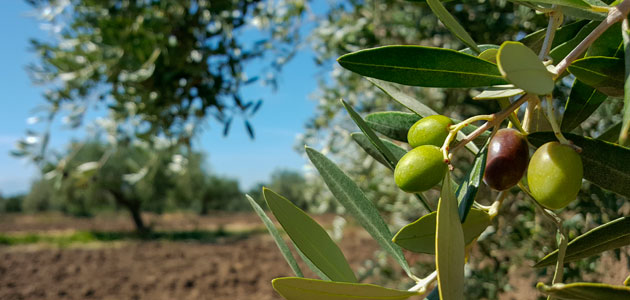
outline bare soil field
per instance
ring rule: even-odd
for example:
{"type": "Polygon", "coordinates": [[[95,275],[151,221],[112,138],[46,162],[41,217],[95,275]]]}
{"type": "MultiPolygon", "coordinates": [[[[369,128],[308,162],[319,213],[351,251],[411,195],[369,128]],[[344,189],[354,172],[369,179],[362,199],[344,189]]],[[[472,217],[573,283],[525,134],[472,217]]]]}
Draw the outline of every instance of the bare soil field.
{"type": "MultiPolygon", "coordinates": [[[[133,238],[132,224],[126,215],[107,215],[90,218],[71,218],[56,214],[28,215],[0,215],[0,234],[5,237],[32,235],[52,237],[69,236],[79,233],[89,233],[88,239],[59,244],[44,240],[5,245],[0,240],[0,299],[212,299],[216,300],[239,299],[252,299],[261,300],[282,299],[272,288],[270,283],[273,278],[293,275],[270,236],[266,234],[261,222],[255,214],[216,214],[206,217],[181,213],[161,215],[145,215],[144,217],[156,232],[171,232],[146,239],[133,238]]],[[[368,259],[372,259],[379,246],[361,228],[350,227],[345,230],[340,246],[355,271],[368,259]]],[[[513,266],[509,274],[512,291],[499,295],[499,299],[535,299],[539,296],[534,287],[536,278],[529,266],[513,266]]],[[[604,272],[606,278],[591,278],[595,281],[618,284],[628,275],[628,261],[616,261],[605,253],[599,267],[614,272],[604,272]]],[[[314,217],[322,225],[330,228],[334,215],[325,215],[314,217]]],[[[408,255],[410,262],[430,263],[432,256],[408,255]]],[[[307,277],[317,278],[302,265],[307,277]]],[[[376,279],[368,277],[365,282],[369,283],[376,279]]]]}
{"type": "MultiPolygon", "coordinates": [[[[273,290],[270,283],[273,278],[293,275],[271,238],[266,234],[253,234],[248,236],[228,235],[209,241],[122,240],[111,242],[95,242],[76,244],[60,247],[40,243],[10,246],[0,246],[0,299],[225,299],[282,299],[273,290]]],[[[49,234],[68,234],[73,231],[84,230],[98,230],[121,231],[132,229],[130,221],[123,217],[98,217],[90,219],[79,219],[53,215],[19,216],[3,216],[0,222],[0,232],[11,235],[28,233],[49,234]]],[[[220,228],[229,232],[250,231],[254,228],[262,228],[262,223],[252,214],[219,215],[208,218],[182,214],[160,216],[146,216],[155,230],[216,230],[220,228]]],[[[364,261],[371,257],[377,246],[370,237],[359,232],[347,232],[340,246],[355,269],[364,261]]],[[[334,215],[317,217],[320,223],[329,225],[334,215]]]]}

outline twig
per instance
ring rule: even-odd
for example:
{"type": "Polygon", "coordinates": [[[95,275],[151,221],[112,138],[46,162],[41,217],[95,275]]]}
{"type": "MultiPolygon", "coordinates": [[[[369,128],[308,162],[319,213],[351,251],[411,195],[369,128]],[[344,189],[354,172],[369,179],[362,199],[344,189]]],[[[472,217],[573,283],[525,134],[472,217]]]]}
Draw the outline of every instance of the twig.
{"type": "Polygon", "coordinates": [[[515,110],[519,108],[522,104],[529,100],[531,96],[529,94],[525,94],[519,98],[507,108],[497,113],[490,115],[491,119],[471,133],[464,139],[459,142],[458,144],[453,147],[451,152],[454,152],[476,138],[484,132],[494,126],[502,122],[506,118],[515,110]]]}
{"type": "Polygon", "coordinates": [[[630,11],[630,0],[625,0],[609,10],[606,18],[581,42],[559,63],[555,66],[555,80],[567,69],[569,65],[586,51],[594,41],[610,27],[614,24],[624,19],[630,11]]]}

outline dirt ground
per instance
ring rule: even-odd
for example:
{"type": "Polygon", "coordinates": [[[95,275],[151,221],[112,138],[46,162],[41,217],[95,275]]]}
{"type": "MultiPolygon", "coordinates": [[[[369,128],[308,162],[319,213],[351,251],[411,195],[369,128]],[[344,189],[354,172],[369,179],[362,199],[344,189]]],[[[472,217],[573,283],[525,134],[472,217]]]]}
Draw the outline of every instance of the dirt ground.
{"type": "MultiPolygon", "coordinates": [[[[9,299],[211,299],[217,300],[238,299],[254,299],[259,300],[282,299],[272,288],[270,283],[273,278],[293,275],[270,236],[266,234],[258,217],[252,214],[215,214],[209,217],[201,217],[191,214],[169,214],[161,216],[144,215],[155,231],[189,231],[241,233],[247,232],[252,234],[229,234],[208,240],[121,239],[110,241],[95,241],[61,246],[44,243],[35,243],[0,247],[0,300],[9,299]]],[[[6,236],[32,234],[51,236],[66,235],[81,231],[125,232],[133,229],[130,221],[126,216],[109,215],[86,219],[70,218],[55,214],[40,215],[0,215],[0,233],[6,236]]],[[[368,259],[372,259],[378,246],[362,229],[351,228],[344,231],[344,238],[339,245],[355,271],[368,259]]],[[[536,299],[538,295],[534,288],[535,278],[530,268],[519,268],[510,273],[510,283],[515,289],[500,296],[499,299],[536,299]]],[[[628,273],[619,269],[620,272],[609,272],[606,278],[597,278],[599,282],[620,283],[628,273]]],[[[333,215],[316,216],[317,221],[327,227],[332,223],[333,215]]],[[[619,268],[619,262],[608,261],[605,255],[602,260],[602,268],[619,268]]],[[[317,278],[302,265],[307,277],[317,278]]],[[[409,256],[412,263],[418,256],[409,256]]]]}
{"type": "MultiPolygon", "coordinates": [[[[0,299],[225,299],[282,299],[273,290],[270,283],[273,278],[293,275],[271,238],[266,234],[255,234],[245,238],[224,237],[212,242],[186,241],[129,241],[101,242],[73,245],[61,248],[50,245],[36,244],[9,246],[0,246],[0,299]]],[[[131,230],[129,222],[126,218],[99,217],[91,219],[75,219],[54,215],[34,216],[4,216],[0,222],[0,232],[7,234],[22,234],[26,233],[53,234],[67,233],[76,230],[131,230]]],[[[221,215],[201,218],[175,214],[161,217],[146,216],[156,230],[213,230],[220,227],[228,231],[249,230],[263,226],[256,216],[251,214],[221,215]]],[[[340,246],[355,270],[364,260],[371,258],[378,245],[366,234],[347,232],[340,246]]],[[[334,216],[323,216],[317,218],[320,223],[329,224],[334,216]]]]}

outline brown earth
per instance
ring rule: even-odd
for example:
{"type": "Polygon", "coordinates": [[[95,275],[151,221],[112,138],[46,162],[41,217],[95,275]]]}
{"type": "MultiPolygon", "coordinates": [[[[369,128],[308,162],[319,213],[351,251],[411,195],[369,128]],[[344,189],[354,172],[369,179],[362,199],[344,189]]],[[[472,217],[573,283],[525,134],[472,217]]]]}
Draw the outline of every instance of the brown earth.
{"type": "MultiPolygon", "coordinates": [[[[59,246],[54,244],[40,243],[0,247],[0,299],[220,299],[282,299],[272,288],[270,283],[273,278],[293,275],[270,236],[265,233],[261,221],[253,214],[215,214],[209,217],[180,213],[159,216],[144,215],[155,231],[210,232],[224,231],[228,233],[209,239],[159,239],[144,240],[123,238],[112,241],[100,241],[59,246]]],[[[39,215],[0,215],[0,233],[6,236],[35,233],[47,236],[68,235],[78,231],[130,232],[133,225],[125,215],[106,215],[88,219],[66,217],[56,214],[39,215]]],[[[362,229],[350,227],[345,230],[340,246],[354,270],[359,270],[367,259],[373,259],[378,246],[362,229]]],[[[535,299],[539,296],[534,287],[536,279],[530,267],[515,265],[508,274],[512,290],[501,295],[498,299],[535,299]]],[[[594,281],[616,284],[621,283],[628,273],[628,262],[613,259],[612,253],[602,255],[600,270],[610,270],[601,278],[590,278],[594,281]]],[[[410,262],[419,261],[430,265],[431,256],[407,255],[410,262]]],[[[334,215],[316,216],[318,222],[329,228],[334,215]]],[[[316,278],[305,266],[301,265],[307,277],[316,278]]],[[[373,282],[378,279],[369,277],[365,282],[373,282]]]]}
{"type": "MultiPolygon", "coordinates": [[[[0,247],[0,299],[224,299],[282,299],[273,290],[270,283],[273,278],[293,275],[270,236],[266,234],[255,234],[245,238],[228,236],[211,242],[185,241],[123,241],[76,244],[64,248],[43,244],[35,244],[0,247]]],[[[76,219],[53,215],[19,216],[2,216],[0,230],[5,234],[20,234],[36,232],[40,234],[63,234],[76,230],[131,230],[127,218],[98,217],[91,219],[76,219]]],[[[160,217],[147,215],[156,229],[189,230],[211,229],[221,227],[229,231],[242,231],[260,227],[262,223],[253,214],[221,215],[210,217],[172,214],[160,217]]],[[[378,246],[368,235],[356,230],[349,230],[345,234],[340,246],[354,269],[358,269],[364,260],[371,258],[378,246]]],[[[334,216],[327,215],[315,218],[321,223],[330,224],[334,216]]]]}

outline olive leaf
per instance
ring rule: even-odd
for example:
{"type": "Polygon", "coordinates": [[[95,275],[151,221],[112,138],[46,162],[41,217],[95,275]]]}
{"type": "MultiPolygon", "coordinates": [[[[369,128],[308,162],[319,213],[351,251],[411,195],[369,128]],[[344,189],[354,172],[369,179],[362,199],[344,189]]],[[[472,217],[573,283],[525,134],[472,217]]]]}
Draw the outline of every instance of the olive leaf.
{"type": "Polygon", "coordinates": [[[300,250],[314,265],[333,281],[353,282],[358,282],[342,252],[320,225],[295,205],[285,198],[266,188],[263,188],[263,194],[268,205],[276,218],[290,238],[300,250]]]}
{"type": "Polygon", "coordinates": [[[285,277],[283,278],[277,278],[272,280],[272,287],[283,297],[288,300],[356,300],[371,299],[380,300],[402,300],[418,294],[417,292],[398,290],[386,288],[371,284],[349,283],[324,281],[320,280],[291,277],[285,277]]]}
{"type": "Polygon", "coordinates": [[[385,46],[376,48],[362,50],[344,55],[338,58],[338,63],[345,68],[361,75],[407,85],[429,87],[447,87],[454,88],[477,87],[505,84],[506,82],[502,77],[496,65],[476,57],[458,52],[454,50],[430,47],[416,46],[385,46]]]}
{"type": "Polygon", "coordinates": [[[484,90],[478,95],[473,97],[474,100],[494,100],[511,97],[526,93],[525,91],[519,88],[517,88],[513,85],[501,85],[497,86],[490,87],[484,90]]]}
{"type": "Polygon", "coordinates": [[[459,205],[458,211],[461,222],[464,223],[472,206],[475,201],[476,195],[481,184],[484,174],[487,157],[489,140],[488,140],[484,146],[476,156],[473,165],[461,185],[457,188],[456,195],[459,205]]]}
{"type": "Polygon", "coordinates": [[[400,141],[407,142],[407,133],[411,126],[421,119],[417,114],[393,111],[379,112],[369,114],[364,118],[369,127],[389,138],[400,141]]]}
{"type": "MultiPolygon", "coordinates": [[[[623,217],[597,227],[578,237],[569,242],[566,251],[564,259],[564,263],[574,261],[599,254],[604,251],[619,248],[630,244],[630,217],[623,217]]],[[[543,267],[555,264],[557,260],[557,250],[555,250],[536,263],[534,267],[543,267]]]]}
{"type": "Polygon", "coordinates": [[[569,132],[578,126],[592,114],[607,98],[607,96],[586,84],[576,79],[573,84],[570,94],[565,106],[565,111],[562,119],[561,130],[569,132]]]}
{"type": "Polygon", "coordinates": [[[497,57],[497,64],[502,75],[509,81],[517,87],[531,93],[540,95],[544,94],[548,94],[552,92],[554,88],[554,82],[552,74],[551,74],[533,51],[521,43],[517,42],[504,42],[498,52],[497,57]]]}
{"type": "MultiPolygon", "coordinates": [[[[382,164],[393,171],[395,169],[389,164],[387,160],[375,146],[365,134],[357,132],[351,134],[352,139],[369,155],[382,164]]],[[[407,151],[391,142],[383,139],[381,141],[393,154],[398,160],[407,153],[407,151]]]]}
{"type": "Polygon", "coordinates": [[[543,293],[551,296],[555,299],[570,300],[591,300],[595,299],[620,300],[630,299],[630,287],[622,286],[616,286],[598,283],[592,283],[578,282],[580,283],[562,284],[555,284],[552,286],[548,286],[542,283],[537,283],[537,289],[543,293]]]}
{"type": "MultiPolygon", "coordinates": [[[[614,144],[578,135],[567,133],[563,133],[564,136],[582,149],[580,156],[582,158],[584,173],[584,178],[596,184],[601,187],[617,193],[623,196],[630,197],[630,149],[614,144]]],[[[538,132],[527,135],[528,141],[535,146],[540,146],[547,142],[556,140],[555,136],[553,132],[538,132]]]]}
{"type": "Polygon", "coordinates": [[[274,240],[277,246],[285,259],[297,277],[304,277],[303,274],[291,252],[288,246],[282,238],[280,234],[271,220],[256,201],[248,195],[245,195],[248,201],[256,213],[261,219],[274,240]]]}
{"type": "MultiPolygon", "coordinates": [[[[437,212],[432,212],[407,225],[400,229],[393,239],[395,243],[407,250],[418,253],[435,254],[436,228],[436,222],[437,212]]],[[[491,223],[491,217],[484,211],[476,209],[471,209],[469,218],[462,224],[465,244],[467,245],[474,241],[491,223]]]]}
{"type": "Polygon", "coordinates": [[[624,60],[619,58],[613,57],[592,56],[576,60],[568,67],[568,71],[581,81],[595,88],[606,95],[614,97],[622,97],[624,93],[624,80],[625,76],[624,65],[624,60]]]}
{"type": "MultiPolygon", "coordinates": [[[[416,99],[404,93],[396,86],[388,82],[373,78],[365,78],[400,104],[422,117],[426,117],[432,115],[437,115],[438,113],[416,99]]],[[[475,154],[479,151],[478,147],[473,143],[468,143],[465,147],[470,151],[475,154]]],[[[465,138],[466,127],[465,129],[457,133],[456,140],[460,140],[465,138]]]]}
{"type": "Polygon", "coordinates": [[[368,138],[379,151],[381,154],[387,161],[390,166],[393,170],[398,162],[398,158],[390,151],[376,135],[367,124],[353,108],[346,102],[342,98],[341,102],[344,107],[351,117],[355,123],[368,138]]]}
{"type": "Polygon", "coordinates": [[[619,141],[625,146],[630,140],[630,77],[630,32],[626,29],[622,30],[622,34],[624,50],[625,65],[624,90],[624,111],[623,116],[622,127],[619,136],[619,141]]]}
{"type": "Polygon", "coordinates": [[[439,0],[426,0],[426,2],[432,11],[445,26],[452,33],[466,45],[478,54],[482,52],[472,38],[459,22],[454,18],[442,4],[439,0]]]}
{"type": "Polygon", "coordinates": [[[443,181],[437,212],[435,243],[436,268],[438,273],[438,280],[440,299],[464,299],[464,280],[465,248],[464,235],[457,209],[457,201],[451,186],[450,172],[447,171],[443,181]]]}
{"type": "Polygon", "coordinates": [[[583,39],[587,36],[598,26],[600,22],[590,21],[580,28],[580,29],[572,38],[557,46],[552,48],[549,55],[553,60],[555,62],[559,62],[567,56],[583,39]]]}
{"type": "Polygon", "coordinates": [[[400,248],[391,241],[392,235],[374,204],[365,195],[352,179],[347,176],[338,166],[319,152],[310,147],[306,147],[306,152],[310,160],[318,171],[326,184],[332,193],[336,198],[346,209],[366,230],[379,244],[388,253],[398,262],[408,275],[412,275],[409,266],[400,248]]]}
{"type": "MultiPolygon", "coordinates": [[[[580,20],[563,26],[558,28],[555,33],[553,41],[551,47],[552,49],[569,40],[575,38],[578,33],[589,21],[587,20],[580,20]]],[[[544,28],[527,35],[519,41],[527,46],[535,52],[537,53],[541,50],[546,34],[547,29],[544,28]]]]}

